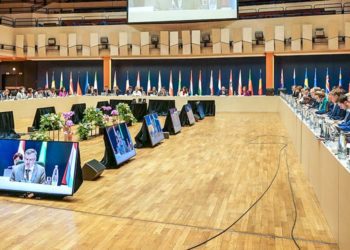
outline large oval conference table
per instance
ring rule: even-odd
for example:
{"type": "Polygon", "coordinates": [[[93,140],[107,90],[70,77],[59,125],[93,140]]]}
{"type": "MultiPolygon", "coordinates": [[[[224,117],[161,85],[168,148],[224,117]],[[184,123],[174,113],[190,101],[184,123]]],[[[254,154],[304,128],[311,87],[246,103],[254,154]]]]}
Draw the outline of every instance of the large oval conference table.
{"type": "MultiPolygon", "coordinates": [[[[339,160],[335,154],[320,140],[304,121],[300,119],[283,99],[277,96],[262,96],[242,97],[234,96],[230,97],[210,96],[195,96],[191,97],[141,97],[141,101],[145,100],[148,104],[154,100],[174,100],[177,109],[181,110],[182,106],[190,101],[215,101],[216,110],[217,116],[222,112],[240,112],[244,113],[251,112],[267,112],[279,114],[282,122],[286,129],[291,142],[294,146],[300,162],[304,169],[305,174],[314,190],[334,237],[339,244],[340,249],[350,249],[350,169],[345,160],[339,160]]],[[[0,102],[0,112],[13,111],[15,121],[21,119],[33,119],[37,108],[50,107],[55,107],[56,112],[65,112],[71,110],[73,104],[81,103],[85,103],[87,107],[96,107],[99,102],[103,104],[113,100],[134,100],[139,101],[137,97],[119,96],[70,96],[72,97],[10,101],[4,101],[0,102]]]]}

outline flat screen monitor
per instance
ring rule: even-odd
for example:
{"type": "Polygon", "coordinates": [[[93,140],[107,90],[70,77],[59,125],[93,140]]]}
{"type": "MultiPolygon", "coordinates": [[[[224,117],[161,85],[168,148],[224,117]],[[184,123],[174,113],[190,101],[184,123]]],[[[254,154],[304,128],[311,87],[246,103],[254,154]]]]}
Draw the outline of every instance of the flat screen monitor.
{"type": "Polygon", "coordinates": [[[126,124],[127,123],[122,123],[115,126],[108,127],[107,129],[107,133],[111,147],[112,147],[114,156],[117,164],[118,165],[128,160],[136,155],[136,153],[131,137],[130,133],[126,124]]]}
{"type": "Polygon", "coordinates": [[[128,0],[128,23],[143,23],[166,22],[193,21],[214,20],[237,19],[237,0],[128,0]]]}
{"type": "Polygon", "coordinates": [[[164,136],[159,119],[157,114],[156,113],[152,113],[152,114],[147,115],[144,117],[148,132],[150,136],[152,146],[154,146],[164,140],[164,136]]]}
{"type": "Polygon", "coordinates": [[[172,108],[174,109],[169,109],[171,120],[173,125],[174,131],[175,134],[180,132],[182,128],[179,116],[179,113],[176,108],[172,108]]]}
{"type": "Polygon", "coordinates": [[[200,102],[198,102],[197,105],[197,112],[201,120],[205,118],[204,108],[202,103],[200,102]]]}
{"type": "Polygon", "coordinates": [[[72,142],[48,142],[24,140],[0,140],[0,150],[1,154],[0,161],[0,190],[30,193],[57,195],[73,195],[76,170],[80,163],[78,143],[72,142]]]}
{"type": "Polygon", "coordinates": [[[191,125],[195,124],[195,119],[193,113],[192,108],[190,104],[186,104],[185,106],[185,110],[188,118],[189,124],[191,125]]]}

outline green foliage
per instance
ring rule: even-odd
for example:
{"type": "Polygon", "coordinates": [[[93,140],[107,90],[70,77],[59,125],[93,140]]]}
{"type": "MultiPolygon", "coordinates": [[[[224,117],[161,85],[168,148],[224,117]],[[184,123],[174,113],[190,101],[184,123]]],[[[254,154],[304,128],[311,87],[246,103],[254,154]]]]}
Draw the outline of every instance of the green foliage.
{"type": "Polygon", "coordinates": [[[93,125],[99,126],[100,127],[104,127],[106,126],[106,122],[104,118],[103,113],[102,111],[93,107],[88,107],[84,112],[83,124],[84,123],[90,123],[93,125]]]}
{"type": "Polygon", "coordinates": [[[77,133],[80,139],[83,140],[87,140],[89,134],[92,129],[94,129],[94,125],[90,122],[82,122],[84,123],[79,123],[79,125],[77,129],[77,133]]]}
{"type": "Polygon", "coordinates": [[[40,121],[40,129],[41,131],[45,131],[60,130],[64,125],[64,121],[61,117],[61,114],[57,114],[51,113],[50,114],[46,114],[41,116],[40,121]]]}
{"type": "Polygon", "coordinates": [[[120,103],[116,106],[116,110],[117,109],[121,120],[122,120],[128,123],[136,123],[137,121],[132,112],[128,104],[124,103],[120,103]]]}
{"type": "Polygon", "coordinates": [[[35,132],[31,134],[30,133],[30,138],[31,140],[44,141],[51,141],[51,139],[47,131],[42,131],[40,130],[35,132]]]}

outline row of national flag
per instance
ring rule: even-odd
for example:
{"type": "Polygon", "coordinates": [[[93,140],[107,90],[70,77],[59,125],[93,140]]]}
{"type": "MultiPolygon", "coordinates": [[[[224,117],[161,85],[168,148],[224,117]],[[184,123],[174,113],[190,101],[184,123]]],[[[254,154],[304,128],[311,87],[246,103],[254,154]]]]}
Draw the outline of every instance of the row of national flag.
{"type": "MultiPolygon", "coordinates": [[[[330,91],[330,87],[329,72],[327,67],[325,82],[325,87],[326,93],[327,95],[330,91]]],[[[305,88],[309,88],[308,71],[307,67],[305,70],[304,87],[305,88]]],[[[280,88],[285,88],[284,81],[284,76],[283,67],[281,70],[280,84],[280,88]]],[[[313,87],[318,87],[317,74],[317,68],[315,68],[314,73],[313,87]]],[[[338,86],[341,87],[342,87],[342,71],[340,67],[339,72],[339,77],[338,86]]],[[[293,74],[293,85],[296,86],[296,72],[294,67],[293,74]]],[[[349,84],[349,94],[350,92],[350,82],[349,84]]]]}
{"type": "MultiPolygon", "coordinates": [[[[84,94],[81,88],[79,78],[80,80],[80,73],[78,76],[76,85],[73,82],[72,72],[70,72],[69,79],[69,95],[75,94],[79,95],[86,94],[90,85],[89,82],[89,74],[87,71],[86,73],[84,89],[84,94]]],[[[210,78],[209,85],[210,95],[215,95],[217,91],[221,91],[222,85],[221,69],[219,71],[217,85],[217,90],[215,92],[213,73],[213,69],[210,72],[210,78]]],[[[198,76],[198,90],[197,94],[201,96],[203,93],[203,89],[202,72],[200,69],[198,76]]],[[[171,69],[169,79],[169,95],[173,97],[174,93],[173,73],[171,69]]],[[[230,95],[234,95],[233,77],[232,70],[230,70],[228,93],[230,95]]],[[[194,89],[193,73],[191,69],[190,73],[189,86],[189,94],[195,96],[194,89]]],[[[241,70],[240,69],[238,80],[238,89],[237,94],[242,96],[242,89],[243,87],[241,70]]],[[[249,70],[248,90],[254,95],[254,92],[251,74],[251,70],[249,70]]],[[[262,95],[263,91],[262,80],[262,73],[260,69],[258,94],[262,95]]],[[[163,86],[162,81],[161,73],[159,70],[158,75],[157,91],[159,92],[163,86]]],[[[181,69],[178,73],[178,84],[177,88],[179,92],[182,88],[182,76],[181,69]]],[[[147,83],[147,92],[151,91],[151,74],[148,70],[147,83]]],[[[130,83],[129,76],[129,72],[126,72],[126,76],[125,89],[129,89],[130,83]]],[[[114,73],[112,88],[118,87],[117,78],[116,72],[114,73]]],[[[140,72],[137,73],[136,87],[141,87],[140,72]]],[[[51,88],[57,88],[54,76],[55,76],[53,71],[52,75],[51,88]]],[[[95,72],[94,79],[94,89],[98,89],[97,76],[97,72],[95,72]]],[[[63,74],[61,71],[59,87],[60,88],[64,87],[63,78],[63,74]]],[[[46,81],[45,88],[49,88],[49,76],[47,71],[46,73],[46,81]]]]}

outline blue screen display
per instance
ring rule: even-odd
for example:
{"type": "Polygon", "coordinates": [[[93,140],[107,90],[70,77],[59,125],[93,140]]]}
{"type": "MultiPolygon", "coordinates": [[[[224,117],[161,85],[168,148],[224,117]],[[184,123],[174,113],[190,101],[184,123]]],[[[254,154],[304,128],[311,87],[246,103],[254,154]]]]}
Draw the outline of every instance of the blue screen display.
{"type": "Polygon", "coordinates": [[[76,167],[78,160],[78,143],[68,142],[48,142],[24,140],[0,140],[0,150],[1,154],[0,161],[0,190],[18,191],[40,193],[63,195],[72,195],[73,191],[76,167]]]}
{"type": "Polygon", "coordinates": [[[182,128],[179,116],[179,113],[175,107],[174,109],[170,109],[170,114],[174,130],[174,133],[176,133],[180,132],[182,128]]]}
{"type": "Polygon", "coordinates": [[[118,165],[122,163],[135,156],[136,154],[129,130],[126,124],[127,123],[122,123],[115,126],[109,127],[107,129],[107,134],[112,148],[114,153],[115,159],[118,165]]]}
{"type": "Polygon", "coordinates": [[[152,146],[153,146],[164,140],[164,136],[160,122],[157,114],[156,113],[152,113],[154,114],[147,115],[144,117],[150,137],[152,146]]]}

